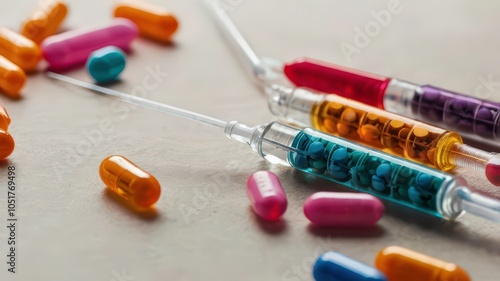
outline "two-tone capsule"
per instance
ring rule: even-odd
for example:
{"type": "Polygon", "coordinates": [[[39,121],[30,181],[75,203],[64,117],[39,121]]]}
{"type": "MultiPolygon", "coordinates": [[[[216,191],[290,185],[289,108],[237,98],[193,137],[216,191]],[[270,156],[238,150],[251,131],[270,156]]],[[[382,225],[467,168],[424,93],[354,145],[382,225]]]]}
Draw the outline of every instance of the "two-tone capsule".
{"type": "Polygon", "coordinates": [[[304,204],[304,215],[315,225],[323,227],[341,227],[348,228],[371,227],[380,219],[384,212],[384,207],[381,201],[377,198],[369,194],[357,193],[318,192],[308,197],[304,204]]]}
{"type": "Polygon", "coordinates": [[[439,260],[411,250],[396,246],[391,246],[381,250],[378,254],[375,261],[375,266],[386,275],[389,281],[398,281],[402,280],[407,281],[470,281],[469,275],[460,267],[454,264],[439,260]]]}
{"type": "Polygon", "coordinates": [[[142,208],[148,208],[155,204],[160,197],[161,191],[160,185],[156,178],[122,156],[110,156],[103,160],[99,169],[99,173],[102,180],[111,190],[130,202],[135,206],[142,208]]]}
{"type": "Polygon", "coordinates": [[[136,25],[129,20],[121,18],[115,20],[110,24],[106,26],[98,28],[82,30],[74,30],[51,36],[44,40],[41,46],[43,55],[53,69],[64,69],[84,65],[89,55],[94,51],[107,46],[115,46],[125,51],[129,50],[131,42],[138,36],[138,30],[136,25]]]}
{"type": "MultiPolygon", "coordinates": [[[[387,281],[387,279],[383,273],[374,268],[364,264],[346,256],[336,252],[328,252],[319,256],[313,267],[313,276],[316,281],[387,281]]],[[[408,281],[405,278],[398,281],[408,281]]],[[[419,281],[426,280],[423,279],[419,281]]]]}
{"type": "Polygon", "coordinates": [[[267,171],[260,171],[251,175],[247,181],[247,194],[254,212],[263,219],[269,221],[276,221],[285,213],[287,206],[287,198],[278,177],[274,173],[267,171]]]}
{"type": "Polygon", "coordinates": [[[125,18],[129,19],[137,25],[142,36],[149,38],[162,43],[167,43],[171,42],[171,38],[176,31],[179,25],[176,17],[166,9],[151,4],[138,1],[121,1],[116,7],[114,11],[114,17],[125,18]]]}
{"type": "Polygon", "coordinates": [[[89,74],[96,82],[101,83],[109,82],[117,79],[118,77],[124,69],[126,64],[126,57],[124,53],[118,48],[113,46],[108,46],[95,51],[91,53],[88,59],[86,64],[86,68],[89,74]]]}
{"type": "Polygon", "coordinates": [[[42,57],[40,49],[36,43],[20,34],[6,28],[0,28],[0,55],[3,56],[21,68],[25,71],[31,71],[35,69],[38,63],[42,57]]]}
{"type": "Polygon", "coordinates": [[[68,10],[64,1],[58,0],[48,0],[39,4],[38,10],[33,13],[23,24],[21,30],[21,34],[38,44],[39,44],[46,38],[56,33],[56,32],[65,18],[68,10]]]}
{"type": "Polygon", "coordinates": [[[12,98],[19,98],[21,89],[24,87],[26,80],[26,75],[24,71],[19,67],[4,57],[0,55],[0,92],[1,92],[12,98]]]}
{"type": "Polygon", "coordinates": [[[0,106],[0,160],[2,160],[8,158],[12,153],[14,151],[15,143],[12,137],[8,132],[8,128],[11,122],[11,120],[7,112],[4,107],[0,106]]]}

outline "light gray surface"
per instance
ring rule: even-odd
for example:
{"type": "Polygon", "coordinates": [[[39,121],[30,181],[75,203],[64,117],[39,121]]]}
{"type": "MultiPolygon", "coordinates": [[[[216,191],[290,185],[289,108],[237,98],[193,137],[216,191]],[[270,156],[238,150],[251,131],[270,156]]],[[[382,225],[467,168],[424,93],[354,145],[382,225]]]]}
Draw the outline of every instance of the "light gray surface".
{"type": "MultiPolygon", "coordinates": [[[[17,149],[8,162],[0,164],[0,280],[102,280],[106,281],[159,280],[310,280],[310,265],[319,252],[336,250],[371,265],[378,250],[389,245],[401,245],[463,266],[476,281],[498,280],[500,257],[500,226],[469,216],[464,217],[457,223],[449,223],[390,205],[375,230],[321,232],[310,228],[301,210],[304,199],[316,190],[346,190],[323,180],[313,178],[287,168],[268,165],[245,146],[226,139],[220,130],[137,108],[127,107],[129,112],[120,111],[125,105],[51,80],[40,73],[30,76],[21,101],[12,101],[0,95],[0,104],[6,106],[13,120],[11,131],[17,142],[17,149]],[[107,193],[97,173],[102,159],[111,154],[122,154],[156,176],[164,188],[155,216],[140,216],[120,204],[107,193]],[[282,224],[272,225],[259,222],[250,210],[244,189],[247,177],[259,169],[268,169],[278,174],[288,194],[289,208],[282,224]],[[6,169],[7,165],[15,165],[18,172],[18,273],[14,275],[6,272],[6,169]],[[99,129],[100,122],[112,122],[112,129],[92,143],[86,135],[99,129]]],[[[224,1],[237,6],[229,13],[259,54],[284,60],[308,56],[396,77],[419,83],[426,83],[472,94],[480,82],[479,77],[499,77],[498,2],[477,4],[472,1],[401,1],[403,10],[348,63],[338,47],[343,42],[352,44],[356,27],[363,27],[372,19],[371,12],[385,9],[389,1],[341,1],[324,0],[235,1],[224,1]]],[[[137,91],[150,70],[157,68],[170,74],[146,94],[148,98],[208,114],[227,120],[238,120],[253,125],[272,121],[263,97],[244,75],[241,65],[197,1],[151,1],[172,8],[182,23],[172,48],[141,40],[136,41],[121,83],[112,87],[126,92],[137,91]]],[[[67,29],[103,24],[110,20],[112,1],[71,1],[67,29]]],[[[14,1],[0,0],[0,25],[17,28],[37,1],[14,1]]],[[[477,187],[492,193],[496,193],[480,176],[469,174],[468,179],[477,187]]],[[[83,69],[67,73],[79,79],[91,81],[83,69]]]]}

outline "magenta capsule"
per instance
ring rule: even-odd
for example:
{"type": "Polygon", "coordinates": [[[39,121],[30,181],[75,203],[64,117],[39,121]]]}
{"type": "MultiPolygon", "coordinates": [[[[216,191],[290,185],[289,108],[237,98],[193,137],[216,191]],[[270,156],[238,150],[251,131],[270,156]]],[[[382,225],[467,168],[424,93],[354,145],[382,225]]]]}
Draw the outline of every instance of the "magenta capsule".
{"type": "Polygon", "coordinates": [[[357,193],[318,192],[308,197],[304,204],[304,215],[315,225],[323,227],[340,227],[351,228],[368,227],[372,226],[380,219],[384,212],[384,207],[381,201],[377,198],[369,194],[357,193]]]}
{"type": "Polygon", "coordinates": [[[276,221],[285,213],[287,206],[287,198],[280,182],[277,176],[271,172],[265,171],[259,171],[250,176],[247,182],[247,194],[250,200],[253,209],[258,216],[269,221],[276,221]]]}
{"type": "Polygon", "coordinates": [[[74,30],[51,36],[44,40],[41,46],[43,55],[53,69],[64,69],[84,65],[90,53],[107,46],[115,46],[125,51],[129,50],[131,41],[138,36],[138,28],[132,21],[122,18],[117,18],[110,24],[100,28],[80,30],[74,30]]]}

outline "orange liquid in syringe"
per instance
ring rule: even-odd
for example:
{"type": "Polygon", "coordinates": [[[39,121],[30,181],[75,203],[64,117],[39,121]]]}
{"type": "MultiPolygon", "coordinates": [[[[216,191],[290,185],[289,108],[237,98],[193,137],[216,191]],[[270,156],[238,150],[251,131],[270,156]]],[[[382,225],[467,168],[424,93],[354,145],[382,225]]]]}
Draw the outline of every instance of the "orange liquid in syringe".
{"type": "Polygon", "coordinates": [[[449,158],[449,152],[452,145],[456,143],[462,143],[461,137],[456,133],[436,128],[389,113],[383,112],[383,114],[372,109],[363,110],[364,105],[352,102],[338,103],[342,100],[336,97],[336,101],[324,100],[314,107],[311,113],[313,124],[316,129],[351,140],[363,143],[370,146],[381,149],[385,152],[404,157],[423,164],[435,166],[443,170],[448,170],[454,167],[449,158]],[[349,106],[353,103],[356,107],[349,106]]]}

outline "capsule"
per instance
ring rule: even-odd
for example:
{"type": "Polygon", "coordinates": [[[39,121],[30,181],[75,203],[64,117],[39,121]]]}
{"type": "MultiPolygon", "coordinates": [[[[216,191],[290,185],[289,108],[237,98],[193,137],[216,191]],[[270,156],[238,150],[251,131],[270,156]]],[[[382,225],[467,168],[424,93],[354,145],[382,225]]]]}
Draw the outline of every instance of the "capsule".
{"type": "Polygon", "coordinates": [[[26,20],[23,24],[21,28],[21,34],[30,39],[36,43],[39,44],[46,38],[56,33],[56,32],[65,18],[67,14],[68,9],[64,1],[56,0],[48,0],[40,4],[39,9],[26,20]]]}
{"type": "Polygon", "coordinates": [[[114,46],[126,51],[130,49],[130,44],[138,35],[138,30],[136,25],[128,19],[114,19],[112,23],[106,26],[100,28],[80,30],[74,30],[51,36],[44,40],[41,46],[43,55],[53,69],[65,69],[84,65],[89,55],[94,51],[107,46],[114,46]]]}
{"type": "MultiPolygon", "coordinates": [[[[0,55],[0,91],[12,98],[19,98],[21,89],[24,87],[26,80],[26,75],[24,71],[19,67],[4,57],[0,55]]],[[[0,109],[0,116],[2,113],[0,109]]]]}
{"type": "Polygon", "coordinates": [[[304,204],[304,214],[313,224],[322,227],[335,227],[352,228],[369,227],[375,225],[384,213],[384,206],[380,200],[372,195],[359,193],[317,192],[308,197],[304,204]]]}
{"type": "Polygon", "coordinates": [[[11,122],[11,119],[6,110],[4,107],[0,106],[0,129],[7,130],[11,122]]]}
{"type": "Polygon", "coordinates": [[[263,219],[269,221],[276,221],[285,213],[287,206],[287,198],[278,177],[274,173],[267,171],[260,171],[251,175],[247,181],[247,194],[254,212],[263,219]]]}
{"type": "Polygon", "coordinates": [[[117,79],[120,74],[124,69],[126,64],[126,59],[125,55],[119,48],[112,46],[108,46],[95,51],[91,53],[87,61],[86,66],[87,70],[89,74],[96,82],[101,83],[112,81],[117,79]]]}
{"type": "Polygon", "coordinates": [[[6,28],[0,28],[0,54],[21,68],[25,71],[31,71],[35,69],[38,63],[42,57],[40,49],[36,43],[20,34],[6,28]]]}
{"type": "Polygon", "coordinates": [[[424,280],[429,281],[469,281],[470,278],[466,272],[457,265],[436,259],[411,250],[396,246],[390,246],[380,251],[377,256],[375,262],[375,266],[387,276],[389,281],[398,281],[402,280],[407,281],[420,281],[424,280]]]}
{"type": "MultiPolygon", "coordinates": [[[[313,276],[316,281],[387,281],[387,279],[383,273],[374,268],[359,262],[339,253],[331,251],[320,255],[316,261],[313,268],[313,276]]],[[[406,281],[408,280],[402,279],[400,281],[406,281]]]]}
{"type": "Polygon", "coordinates": [[[1,160],[5,159],[11,155],[14,150],[15,144],[15,143],[12,137],[8,132],[8,128],[10,124],[11,120],[7,112],[4,107],[0,106],[0,160],[1,160]]]}
{"type": "Polygon", "coordinates": [[[159,183],[156,178],[122,156],[110,156],[101,163],[99,171],[101,179],[111,190],[132,203],[135,206],[142,208],[149,208],[157,202],[161,193],[161,188],[159,183]]]}
{"type": "Polygon", "coordinates": [[[142,36],[149,38],[162,43],[167,43],[171,42],[171,38],[178,28],[178,22],[175,16],[166,9],[150,4],[138,1],[121,1],[116,7],[114,11],[114,17],[126,18],[134,22],[138,27],[142,36]]]}

